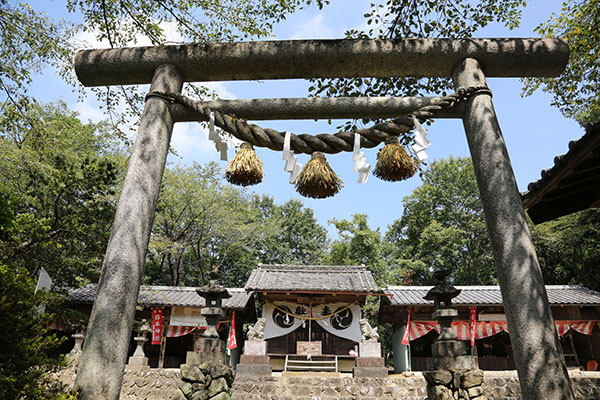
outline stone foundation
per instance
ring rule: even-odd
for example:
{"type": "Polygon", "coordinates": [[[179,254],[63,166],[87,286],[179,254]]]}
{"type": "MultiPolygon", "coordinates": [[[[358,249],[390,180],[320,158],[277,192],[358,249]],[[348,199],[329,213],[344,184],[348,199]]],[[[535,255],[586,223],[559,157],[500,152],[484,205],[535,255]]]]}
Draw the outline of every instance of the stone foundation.
{"type": "Polygon", "coordinates": [[[181,373],[182,381],[179,385],[179,389],[172,400],[230,400],[230,388],[233,382],[233,372],[231,368],[222,364],[214,364],[206,362],[200,365],[190,364],[185,364],[181,366],[181,373]]]}
{"type": "Polygon", "coordinates": [[[427,382],[427,392],[429,400],[469,400],[473,399],[482,400],[486,400],[482,386],[484,373],[480,370],[472,369],[473,370],[462,371],[440,370],[422,372],[427,382]]]}

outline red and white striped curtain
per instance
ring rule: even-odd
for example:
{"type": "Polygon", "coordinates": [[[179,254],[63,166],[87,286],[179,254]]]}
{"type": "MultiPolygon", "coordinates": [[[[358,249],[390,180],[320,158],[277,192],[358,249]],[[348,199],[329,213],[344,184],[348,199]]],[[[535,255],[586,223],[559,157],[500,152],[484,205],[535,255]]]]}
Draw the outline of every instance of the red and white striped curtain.
{"type": "Polygon", "coordinates": [[[591,335],[594,326],[597,321],[556,321],[556,326],[559,336],[563,336],[565,334],[571,329],[572,329],[579,333],[587,335],[591,335]]]}
{"type": "MultiPolygon", "coordinates": [[[[501,332],[509,332],[507,321],[477,321],[475,324],[475,340],[487,338],[501,332]]],[[[597,321],[556,321],[555,323],[559,336],[562,336],[572,329],[582,334],[591,335],[593,328],[597,321]]],[[[432,330],[439,332],[440,328],[438,323],[434,321],[411,321],[409,328],[409,341],[415,340],[427,334],[432,330]]],[[[465,321],[454,321],[451,326],[456,333],[458,340],[470,340],[470,323],[465,321]]]]}
{"type": "Polygon", "coordinates": [[[180,337],[188,334],[192,332],[197,327],[177,326],[168,326],[167,329],[166,333],[166,337],[171,338],[176,337],[180,337]]]}

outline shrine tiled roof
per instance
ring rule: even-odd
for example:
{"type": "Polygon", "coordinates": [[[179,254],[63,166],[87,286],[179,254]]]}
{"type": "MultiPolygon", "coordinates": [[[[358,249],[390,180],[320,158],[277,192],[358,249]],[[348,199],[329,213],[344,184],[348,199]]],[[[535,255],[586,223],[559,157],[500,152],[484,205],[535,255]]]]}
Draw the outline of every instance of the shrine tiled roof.
{"type": "MultiPolygon", "coordinates": [[[[600,305],[600,293],[587,288],[581,285],[547,285],[546,288],[548,294],[548,298],[551,305],[600,305]]],[[[452,303],[458,305],[503,305],[502,298],[499,286],[455,286],[462,291],[456,298],[452,299],[452,303]]],[[[395,306],[422,305],[433,305],[433,302],[423,299],[425,295],[432,286],[388,286],[382,290],[387,295],[384,301],[388,304],[395,306]]]]}
{"type": "Polygon", "coordinates": [[[570,142],[568,152],[554,158],[554,164],[551,168],[543,170],[539,180],[529,183],[527,192],[522,193],[523,205],[534,223],[540,223],[562,216],[589,208],[596,208],[600,206],[600,122],[586,126],[586,132],[580,139],[570,142]]]}
{"type": "MultiPolygon", "coordinates": [[[[205,305],[205,300],[198,295],[195,287],[155,286],[149,286],[141,285],[138,297],[138,304],[146,306],[164,306],[201,307],[205,305]]],[[[242,309],[246,307],[251,295],[242,288],[227,288],[231,297],[223,300],[223,308],[228,309],[242,309]]],[[[78,303],[93,303],[97,288],[97,284],[90,284],[84,287],[73,289],[69,289],[67,293],[67,301],[78,303]]]]}
{"type": "Polygon", "coordinates": [[[365,293],[381,293],[375,282],[371,273],[363,266],[318,266],[296,265],[268,265],[260,264],[252,273],[245,287],[246,291],[268,292],[285,291],[308,292],[365,293]]]}

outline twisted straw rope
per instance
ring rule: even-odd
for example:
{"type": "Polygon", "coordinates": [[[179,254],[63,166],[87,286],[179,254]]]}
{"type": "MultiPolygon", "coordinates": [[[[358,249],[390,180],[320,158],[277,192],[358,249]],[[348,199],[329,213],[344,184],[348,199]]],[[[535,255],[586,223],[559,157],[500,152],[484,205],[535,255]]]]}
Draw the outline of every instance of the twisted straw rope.
{"type": "MultiPolygon", "coordinates": [[[[361,134],[361,148],[373,148],[391,136],[398,136],[409,131],[414,127],[414,123],[410,115],[414,115],[421,122],[433,117],[436,111],[449,107],[479,93],[486,93],[491,95],[491,91],[485,86],[476,86],[465,88],[460,88],[454,93],[443,97],[434,105],[425,106],[410,114],[362,129],[332,134],[323,133],[314,135],[306,134],[291,134],[291,149],[296,153],[311,154],[316,151],[333,154],[343,151],[353,152],[354,133],[361,134]]],[[[268,128],[263,128],[219,111],[213,111],[199,102],[180,94],[155,91],[147,94],[146,99],[153,97],[158,97],[170,102],[180,104],[197,112],[201,121],[209,121],[210,114],[214,113],[216,126],[243,141],[248,142],[255,146],[269,148],[273,150],[283,150],[285,132],[281,132],[268,128]]]]}

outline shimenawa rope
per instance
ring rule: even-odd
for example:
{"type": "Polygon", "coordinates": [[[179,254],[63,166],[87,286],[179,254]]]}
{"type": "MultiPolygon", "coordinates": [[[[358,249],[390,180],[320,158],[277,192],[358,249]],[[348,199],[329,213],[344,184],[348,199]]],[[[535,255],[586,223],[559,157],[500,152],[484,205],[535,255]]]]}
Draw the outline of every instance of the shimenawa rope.
{"type": "MultiPolygon", "coordinates": [[[[381,123],[376,124],[371,127],[350,132],[341,132],[333,134],[322,133],[314,135],[306,134],[291,135],[291,149],[296,153],[311,154],[316,151],[333,154],[343,151],[353,152],[354,133],[361,134],[361,148],[372,148],[392,136],[398,136],[409,131],[414,127],[414,123],[410,115],[414,115],[420,122],[433,117],[436,111],[449,107],[476,94],[483,93],[491,95],[491,91],[485,86],[476,86],[465,88],[460,88],[454,93],[443,97],[434,105],[425,106],[407,115],[381,123]]],[[[215,117],[215,125],[239,139],[259,147],[265,147],[275,150],[282,150],[284,141],[285,133],[251,124],[234,116],[218,111],[212,111],[207,107],[202,105],[200,101],[193,100],[181,94],[154,91],[147,94],[145,99],[157,97],[172,103],[180,104],[197,112],[201,121],[209,121],[211,112],[215,117]]]]}

